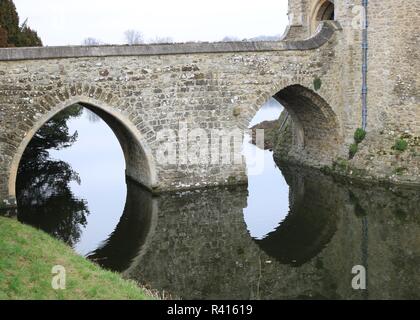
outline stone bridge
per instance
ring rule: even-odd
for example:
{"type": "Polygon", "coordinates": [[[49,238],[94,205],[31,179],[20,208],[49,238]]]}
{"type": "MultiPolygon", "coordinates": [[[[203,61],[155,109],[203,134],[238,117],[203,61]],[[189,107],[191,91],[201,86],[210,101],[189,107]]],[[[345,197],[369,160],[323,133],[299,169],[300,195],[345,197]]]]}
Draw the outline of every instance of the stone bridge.
{"type": "MultiPolygon", "coordinates": [[[[318,10],[325,10],[323,1],[317,1],[318,7],[313,5],[314,1],[292,0],[289,5],[290,25],[282,41],[275,42],[192,43],[125,46],[69,47],[17,48],[0,49],[0,201],[7,205],[15,205],[15,184],[20,159],[26,147],[37,130],[57,113],[76,103],[80,103],[102,117],[114,131],[120,142],[126,159],[126,174],[155,192],[179,189],[246,182],[245,163],[228,164],[215,161],[194,164],[182,161],[169,165],[160,163],[159,149],[161,145],[158,133],[169,128],[178,132],[185,129],[223,130],[246,129],[257,111],[270,97],[274,97],[286,107],[293,121],[293,146],[289,154],[290,160],[317,167],[330,164],[339,157],[347,157],[348,147],[353,141],[354,130],[361,125],[361,90],[362,84],[361,31],[352,27],[351,22],[354,18],[353,6],[358,1],[335,1],[335,21],[324,21],[318,10]],[[312,19],[306,18],[309,11],[312,19]]],[[[395,117],[392,110],[382,104],[375,104],[370,110],[370,130],[379,130],[387,126],[418,130],[414,101],[401,102],[403,113],[395,117]]],[[[219,150],[218,156],[224,157],[238,151],[227,149],[219,150]]],[[[374,39],[382,38],[380,27],[374,39]]],[[[371,94],[380,96],[380,90],[374,89],[371,94]]],[[[186,143],[178,133],[177,142],[186,143]]],[[[407,8],[417,5],[408,1],[407,8]]],[[[372,72],[374,81],[379,73],[372,72]]],[[[178,151],[178,158],[184,156],[178,151]]]]}

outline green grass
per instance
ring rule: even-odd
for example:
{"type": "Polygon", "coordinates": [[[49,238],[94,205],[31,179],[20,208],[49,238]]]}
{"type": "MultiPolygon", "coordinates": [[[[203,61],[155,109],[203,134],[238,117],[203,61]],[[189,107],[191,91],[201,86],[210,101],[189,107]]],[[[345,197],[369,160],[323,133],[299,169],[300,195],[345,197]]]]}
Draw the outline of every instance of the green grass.
{"type": "Polygon", "coordinates": [[[77,300],[92,299],[118,300],[125,299],[154,299],[146,293],[133,281],[125,280],[118,274],[103,269],[75,253],[70,247],[43,232],[22,224],[15,220],[8,218],[0,217],[0,299],[43,299],[53,300],[60,299],[73,299],[77,300]],[[66,290],[53,290],[51,283],[53,275],[51,268],[56,265],[63,265],[66,270],[66,290]]]}

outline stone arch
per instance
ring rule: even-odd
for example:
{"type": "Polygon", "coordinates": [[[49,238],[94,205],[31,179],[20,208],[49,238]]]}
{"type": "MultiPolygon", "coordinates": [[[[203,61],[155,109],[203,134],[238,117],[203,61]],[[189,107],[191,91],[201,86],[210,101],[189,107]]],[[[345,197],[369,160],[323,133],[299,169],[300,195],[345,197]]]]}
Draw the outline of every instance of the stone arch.
{"type": "Polygon", "coordinates": [[[289,153],[290,160],[316,167],[330,164],[336,157],[342,153],[343,136],[339,119],[333,107],[321,96],[307,86],[301,85],[302,81],[284,81],[280,87],[271,88],[270,91],[262,93],[254,108],[249,108],[242,120],[241,127],[246,128],[259,109],[268,99],[272,97],[278,101],[286,110],[291,118],[293,138],[292,144],[292,148],[289,153]]]}
{"type": "MultiPolygon", "coordinates": [[[[57,100],[48,95],[39,100],[41,105],[47,103],[43,107],[46,112],[42,114],[38,114],[31,127],[31,128],[21,140],[13,156],[9,171],[8,187],[9,199],[16,199],[16,182],[19,166],[23,153],[37,131],[47,122],[57,114],[69,107],[75,104],[79,104],[91,110],[103,119],[112,130],[118,139],[124,155],[126,163],[126,176],[139,183],[150,190],[154,190],[158,185],[157,171],[155,161],[151,150],[146,140],[138,129],[132,122],[127,114],[116,107],[112,107],[109,103],[110,99],[106,100],[82,95],[72,95],[62,99],[57,100]]],[[[58,97],[63,97],[59,93],[58,97]]]]}
{"type": "Polygon", "coordinates": [[[292,155],[301,160],[304,160],[317,165],[330,163],[338,152],[341,141],[341,136],[337,116],[332,108],[322,97],[312,90],[300,85],[290,85],[279,91],[273,96],[277,101],[283,105],[290,115],[293,123],[293,146],[292,155]]]}
{"type": "Polygon", "coordinates": [[[309,20],[310,34],[316,33],[315,32],[318,27],[320,22],[328,20],[334,20],[335,14],[335,10],[334,1],[332,0],[318,0],[313,3],[313,4],[310,11],[309,20]]]}

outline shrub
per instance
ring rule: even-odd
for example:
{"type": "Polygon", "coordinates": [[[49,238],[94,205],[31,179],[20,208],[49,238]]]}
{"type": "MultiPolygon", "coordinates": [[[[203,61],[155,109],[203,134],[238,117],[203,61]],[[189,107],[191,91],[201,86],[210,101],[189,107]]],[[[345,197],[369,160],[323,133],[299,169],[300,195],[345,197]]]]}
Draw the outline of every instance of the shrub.
{"type": "Polygon", "coordinates": [[[356,130],[354,134],[354,139],[357,144],[361,143],[365,138],[366,136],[366,131],[364,129],[360,128],[356,129],[356,130]]]}
{"type": "Polygon", "coordinates": [[[395,143],[393,147],[393,149],[398,151],[403,152],[408,149],[408,142],[406,140],[402,139],[398,139],[395,143]]]}
{"type": "Polygon", "coordinates": [[[349,156],[351,160],[354,157],[358,150],[358,144],[356,143],[354,143],[350,145],[349,152],[349,156]]]}

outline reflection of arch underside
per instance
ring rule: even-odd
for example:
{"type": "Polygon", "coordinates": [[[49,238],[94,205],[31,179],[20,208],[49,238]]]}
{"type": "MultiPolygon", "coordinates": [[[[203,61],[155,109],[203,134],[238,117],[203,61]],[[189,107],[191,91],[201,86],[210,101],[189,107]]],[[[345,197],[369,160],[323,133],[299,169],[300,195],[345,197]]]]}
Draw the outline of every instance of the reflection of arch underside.
{"type": "Polygon", "coordinates": [[[157,225],[158,213],[158,207],[156,198],[149,192],[134,182],[127,180],[127,197],[124,211],[117,226],[108,238],[94,251],[88,254],[88,258],[96,262],[104,268],[125,274],[129,274],[132,269],[139,265],[141,259],[149,247],[152,238],[157,225]]]}
{"type": "Polygon", "coordinates": [[[144,186],[148,189],[153,190],[157,182],[155,166],[151,152],[140,135],[136,127],[124,116],[113,108],[107,105],[102,102],[98,102],[92,99],[80,97],[76,98],[70,100],[57,106],[38,120],[34,126],[26,135],[15,153],[11,167],[8,186],[10,196],[14,197],[16,194],[16,183],[18,167],[23,154],[26,148],[37,131],[47,122],[57,114],[69,107],[75,104],[79,104],[89,109],[102,118],[113,131],[119,141],[125,157],[126,165],[126,175],[144,186]]]}
{"type": "Polygon", "coordinates": [[[284,88],[273,96],[278,102],[282,104],[290,115],[293,121],[293,146],[298,150],[304,150],[309,155],[327,156],[331,158],[337,151],[337,147],[340,139],[339,127],[337,117],[329,104],[315,92],[300,85],[294,85],[284,88]]]}
{"type": "Polygon", "coordinates": [[[280,164],[280,169],[290,187],[289,202],[289,213],[276,230],[269,233],[263,240],[255,240],[258,245],[270,256],[276,258],[281,264],[289,264],[295,266],[300,266],[309,261],[320,253],[332,239],[337,229],[338,210],[336,206],[335,200],[331,200],[329,196],[336,187],[333,180],[316,171],[280,164]],[[318,188],[321,184],[324,188],[318,188]]]}

